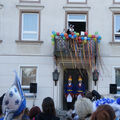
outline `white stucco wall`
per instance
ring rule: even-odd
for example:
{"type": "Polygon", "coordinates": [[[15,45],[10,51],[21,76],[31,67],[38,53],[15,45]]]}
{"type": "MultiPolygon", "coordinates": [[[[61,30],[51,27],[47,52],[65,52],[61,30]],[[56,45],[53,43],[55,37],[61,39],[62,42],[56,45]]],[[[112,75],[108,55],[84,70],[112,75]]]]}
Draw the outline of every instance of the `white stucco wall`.
{"type": "MultiPolygon", "coordinates": [[[[104,72],[101,69],[100,73],[100,77],[97,86],[97,88],[95,87],[91,76],[89,81],[90,89],[97,89],[100,93],[105,94],[109,94],[109,84],[115,82],[113,71],[113,66],[120,66],[120,45],[112,45],[108,42],[112,42],[112,11],[108,8],[110,7],[120,7],[120,5],[113,5],[113,0],[87,0],[87,4],[67,4],[67,0],[41,0],[41,3],[19,3],[19,0],[0,0],[0,40],[4,40],[0,45],[0,83],[1,81],[0,88],[0,95],[2,95],[10,86],[14,82],[14,77],[13,70],[19,70],[20,65],[37,65],[38,67],[37,81],[38,85],[38,92],[37,97],[36,104],[40,106],[43,99],[47,96],[51,96],[55,101],[57,108],[61,108],[62,104],[61,100],[61,94],[62,84],[61,80],[58,84],[58,87],[55,87],[52,78],[52,73],[55,67],[53,59],[53,47],[51,43],[51,38],[50,38],[52,30],[62,32],[65,27],[65,11],[88,11],[88,30],[90,34],[94,34],[97,30],[102,37],[100,48],[101,57],[104,62],[103,66],[104,72]],[[20,9],[28,9],[26,10],[35,9],[40,9],[41,13],[40,30],[40,38],[43,42],[42,44],[22,43],[16,43],[15,40],[19,40],[19,17],[20,9]]],[[[27,99],[28,106],[32,106],[33,99],[27,99]]],[[[59,80],[63,79],[63,74],[60,65],[59,69],[61,72],[59,80]]],[[[120,9],[118,8],[115,10],[120,12],[120,9]]]]}

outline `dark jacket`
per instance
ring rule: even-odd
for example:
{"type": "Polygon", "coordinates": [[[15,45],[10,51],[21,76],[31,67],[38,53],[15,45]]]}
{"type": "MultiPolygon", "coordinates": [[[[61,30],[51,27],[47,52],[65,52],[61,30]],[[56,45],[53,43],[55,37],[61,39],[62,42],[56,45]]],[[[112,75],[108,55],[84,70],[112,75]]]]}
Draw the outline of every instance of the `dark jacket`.
{"type": "Polygon", "coordinates": [[[50,115],[48,115],[44,113],[41,113],[37,116],[36,116],[35,120],[60,120],[60,118],[50,115]]]}

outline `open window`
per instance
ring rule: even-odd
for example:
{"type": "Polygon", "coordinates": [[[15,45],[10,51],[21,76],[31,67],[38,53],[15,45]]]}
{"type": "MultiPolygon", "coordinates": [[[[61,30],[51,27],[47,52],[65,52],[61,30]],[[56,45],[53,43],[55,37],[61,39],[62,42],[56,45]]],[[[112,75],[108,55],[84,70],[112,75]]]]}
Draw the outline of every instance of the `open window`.
{"type": "Polygon", "coordinates": [[[116,42],[120,42],[120,14],[114,14],[114,41],[116,42]]]}
{"type": "Polygon", "coordinates": [[[71,25],[72,25],[74,29],[74,31],[79,32],[77,33],[81,33],[81,31],[84,31],[84,33],[87,29],[87,14],[67,14],[67,28],[68,30],[71,25]]]}

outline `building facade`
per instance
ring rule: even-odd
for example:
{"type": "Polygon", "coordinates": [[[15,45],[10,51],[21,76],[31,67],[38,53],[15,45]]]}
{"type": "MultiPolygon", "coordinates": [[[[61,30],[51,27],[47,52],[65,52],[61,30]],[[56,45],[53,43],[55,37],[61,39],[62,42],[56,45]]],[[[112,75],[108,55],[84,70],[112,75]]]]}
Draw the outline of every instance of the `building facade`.
{"type": "MultiPolygon", "coordinates": [[[[97,30],[102,37],[100,45],[100,51],[101,61],[98,65],[102,65],[99,70],[99,79],[95,87],[92,76],[93,69],[91,69],[86,65],[85,69],[88,74],[88,84],[88,90],[92,90],[94,89],[104,95],[109,94],[109,90],[110,84],[117,84],[118,92],[119,94],[120,78],[120,16],[120,0],[57,0],[11,0],[1,0],[0,3],[0,69],[0,94],[2,95],[12,84],[14,80],[14,75],[13,71],[16,70],[21,78],[21,83],[26,95],[28,108],[33,105],[34,98],[32,93],[29,93],[30,86],[30,82],[37,82],[37,93],[35,101],[35,105],[41,106],[42,101],[45,97],[49,96],[53,98],[58,109],[63,109],[64,103],[63,97],[64,85],[65,69],[73,70],[72,61],[69,59],[65,61],[59,60],[56,61],[54,55],[54,47],[51,43],[51,32],[53,31],[62,32],[68,28],[69,24],[74,24],[74,28],[76,31],[80,29],[75,26],[81,26],[82,31],[86,31],[89,33],[94,34],[97,30]],[[57,85],[54,84],[52,73],[57,68],[60,73],[59,78],[57,85]]],[[[80,65],[81,69],[83,67],[80,65]]]]}

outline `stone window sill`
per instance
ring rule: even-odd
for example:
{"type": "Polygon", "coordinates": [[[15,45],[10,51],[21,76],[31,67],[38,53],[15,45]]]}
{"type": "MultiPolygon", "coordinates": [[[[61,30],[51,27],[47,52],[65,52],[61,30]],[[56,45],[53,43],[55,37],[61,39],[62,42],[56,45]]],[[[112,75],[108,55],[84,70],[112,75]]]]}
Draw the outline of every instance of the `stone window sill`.
{"type": "Polygon", "coordinates": [[[17,40],[14,42],[24,44],[42,44],[44,42],[42,41],[30,41],[26,40],[28,41],[22,40],[17,40]]]}
{"type": "Polygon", "coordinates": [[[120,45],[120,42],[118,42],[112,41],[114,42],[108,42],[112,45],[120,45]]]}
{"type": "Polygon", "coordinates": [[[44,6],[38,3],[19,3],[21,4],[16,4],[16,7],[20,9],[29,8],[37,9],[41,10],[45,7],[44,6]]]}
{"type": "Polygon", "coordinates": [[[68,4],[70,5],[63,6],[63,9],[66,11],[73,10],[84,11],[88,11],[92,8],[86,5],[82,5],[74,4],[75,5],[68,4]]]}

